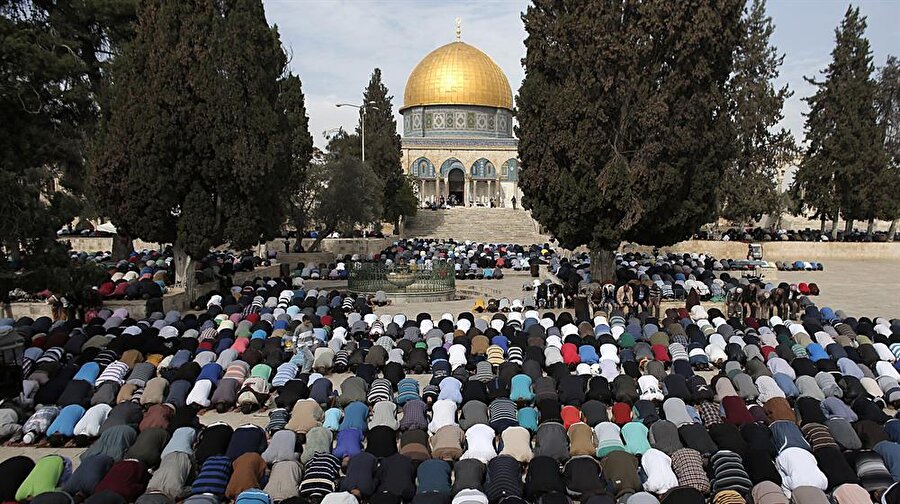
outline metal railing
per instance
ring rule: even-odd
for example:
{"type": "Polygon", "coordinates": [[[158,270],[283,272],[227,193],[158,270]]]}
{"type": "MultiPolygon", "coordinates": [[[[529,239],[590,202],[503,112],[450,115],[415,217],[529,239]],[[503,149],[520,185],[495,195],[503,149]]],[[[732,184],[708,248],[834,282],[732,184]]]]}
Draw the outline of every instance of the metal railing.
{"type": "Polygon", "coordinates": [[[443,293],[455,291],[455,272],[452,264],[445,262],[435,262],[430,269],[422,268],[415,264],[386,266],[382,263],[371,263],[360,263],[349,270],[348,287],[350,291],[358,293],[374,293],[380,291],[387,293],[423,294],[428,293],[443,293]]]}

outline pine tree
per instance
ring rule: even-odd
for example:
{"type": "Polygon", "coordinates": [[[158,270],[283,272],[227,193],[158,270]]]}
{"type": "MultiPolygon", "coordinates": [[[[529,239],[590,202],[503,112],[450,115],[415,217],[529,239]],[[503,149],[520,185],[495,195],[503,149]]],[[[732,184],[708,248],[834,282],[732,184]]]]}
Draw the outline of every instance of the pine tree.
{"type": "Polygon", "coordinates": [[[536,0],[523,15],[526,32],[525,78],[517,96],[519,151],[522,163],[520,186],[524,195],[523,204],[567,249],[585,245],[592,249],[592,273],[595,280],[614,279],[613,252],[624,239],[654,245],[666,245],[685,238],[717,215],[716,194],[723,171],[733,158],[733,130],[728,112],[726,86],[732,66],[733,52],[740,38],[741,0],[707,0],[692,2],[691,9],[674,2],[625,1],[616,3],[567,0],[536,0]]]}
{"type": "MultiPolygon", "coordinates": [[[[880,69],[877,84],[878,88],[877,97],[877,109],[881,131],[884,136],[884,146],[886,158],[886,166],[877,185],[881,190],[879,196],[878,218],[891,221],[888,239],[893,241],[897,222],[900,217],[900,199],[896,198],[900,190],[900,61],[894,56],[888,56],[885,66],[880,69]]],[[[873,233],[870,224],[869,234],[873,233]]]]}
{"type": "Polygon", "coordinates": [[[288,121],[278,105],[278,82],[286,62],[276,31],[267,26],[260,0],[198,1],[155,0],[142,3],[135,39],[113,65],[114,82],[110,116],[97,143],[91,182],[106,189],[97,198],[100,209],[130,235],[150,241],[173,244],[177,277],[191,298],[194,282],[192,260],[206,255],[211,247],[227,244],[240,249],[270,238],[279,230],[285,215],[291,169],[287,143],[288,121]]]}
{"type": "Polygon", "coordinates": [[[728,88],[736,134],[737,157],[726,168],[720,187],[721,216],[742,226],[753,220],[758,220],[766,213],[771,214],[779,211],[781,198],[777,186],[778,169],[793,160],[796,150],[792,135],[783,128],[775,130],[782,117],[783,101],[791,95],[787,85],[776,90],[773,83],[778,77],[783,58],[769,42],[774,29],[771,18],[765,15],[765,0],[756,0],[746,8],[742,21],[742,38],[735,53],[733,73],[728,88]]]}
{"type": "Polygon", "coordinates": [[[406,182],[401,165],[401,145],[392,105],[393,96],[388,95],[388,90],[383,83],[380,69],[375,67],[363,96],[363,105],[366,113],[360,112],[359,124],[356,129],[356,134],[361,135],[362,121],[365,121],[365,141],[366,161],[381,180],[384,188],[383,203],[383,212],[380,219],[396,224],[401,216],[408,215],[415,210],[415,203],[410,210],[405,199],[397,197],[406,182]]]}
{"type": "Polygon", "coordinates": [[[814,210],[816,216],[833,220],[831,235],[836,238],[838,216],[845,217],[849,232],[855,219],[871,219],[877,214],[877,181],[886,167],[884,153],[883,136],[880,132],[875,106],[876,86],[873,77],[874,69],[869,41],[865,37],[866,21],[857,8],[849,7],[836,34],[836,44],[832,54],[832,61],[824,72],[824,80],[806,79],[817,86],[817,92],[806,100],[811,105],[806,122],[807,148],[795,178],[792,190],[800,197],[807,208],[814,210]]]}

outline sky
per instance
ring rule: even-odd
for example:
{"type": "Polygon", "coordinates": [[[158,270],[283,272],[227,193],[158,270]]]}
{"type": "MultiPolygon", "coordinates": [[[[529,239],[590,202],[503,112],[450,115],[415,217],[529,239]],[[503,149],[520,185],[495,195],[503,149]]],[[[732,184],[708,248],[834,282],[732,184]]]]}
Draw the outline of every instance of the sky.
{"type": "MultiPolygon", "coordinates": [[[[379,67],[391,95],[399,128],[403,122],[396,110],[401,106],[407,77],[418,62],[432,50],[455,39],[455,19],[461,18],[462,40],[484,51],[505,71],[515,96],[525,74],[520,62],[525,54],[524,39],[526,35],[520,16],[530,2],[518,0],[264,0],[268,22],[278,26],[282,42],[289,53],[291,70],[302,79],[312,135],[317,146],[322,147],[326,142],[323,133],[340,127],[353,131],[358,117],[355,109],[335,107],[340,102],[359,103],[374,67],[379,67]]],[[[811,95],[814,88],[803,80],[803,76],[817,76],[827,66],[834,43],[834,33],[850,2],[833,0],[768,0],[768,12],[776,26],[771,41],[785,57],[777,85],[788,84],[794,95],[785,103],[783,124],[801,141],[803,136],[803,114],[807,108],[802,98],[811,95]]],[[[854,3],[868,19],[867,35],[870,41],[876,67],[881,66],[889,54],[900,56],[900,0],[858,0],[854,3]]]]}

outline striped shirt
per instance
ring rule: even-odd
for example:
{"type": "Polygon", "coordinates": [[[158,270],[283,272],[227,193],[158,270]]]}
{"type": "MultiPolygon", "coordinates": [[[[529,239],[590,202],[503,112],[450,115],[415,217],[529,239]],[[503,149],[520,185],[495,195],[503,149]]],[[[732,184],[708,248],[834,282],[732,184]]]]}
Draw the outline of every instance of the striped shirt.
{"type": "Polygon", "coordinates": [[[419,384],[415,379],[409,378],[404,378],[398,382],[397,388],[398,392],[396,399],[396,403],[403,406],[406,402],[417,399],[420,399],[419,390],[419,384]]]}
{"type": "Polygon", "coordinates": [[[727,490],[735,491],[744,494],[748,493],[752,487],[752,483],[744,467],[743,459],[737,453],[727,450],[723,450],[714,454],[709,461],[713,476],[712,487],[713,492],[719,492],[727,490]]]}
{"type": "Polygon", "coordinates": [[[497,345],[490,345],[487,350],[487,361],[493,366],[498,366],[504,362],[505,360],[504,352],[503,348],[497,345]]]}
{"type": "Polygon", "coordinates": [[[112,382],[121,385],[124,383],[124,379],[130,369],[127,364],[121,361],[115,361],[107,366],[97,379],[94,386],[98,386],[103,383],[108,382],[112,382]]]}
{"type": "Polygon", "coordinates": [[[524,360],[523,355],[523,349],[517,346],[513,346],[508,349],[507,354],[507,360],[520,366],[521,366],[524,360]]]}
{"type": "Polygon", "coordinates": [[[393,397],[391,382],[383,378],[378,378],[373,381],[369,390],[368,396],[367,398],[370,405],[383,401],[391,401],[393,397]]]}
{"type": "Polygon", "coordinates": [[[232,471],[232,461],[228,456],[211,456],[204,461],[198,474],[193,483],[191,490],[192,495],[202,494],[206,493],[220,496],[224,496],[232,471]]]}
{"type": "Polygon", "coordinates": [[[288,381],[294,378],[299,370],[295,363],[287,362],[278,366],[276,373],[272,381],[272,386],[277,387],[283,386],[288,381]]]}
{"type": "Polygon", "coordinates": [[[317,452],[309,461],[306,465],[303,479],[300,484],[299,489],[300,495],[308,499],[320,498],[335,491],[341,465],[340,460],[333,454],[321,452],[317,452]]]}
{"type": "Polygon", "coordinates": [[[489,406],[489,417],[491,426],[498,430],[518,424],[516,404],[512,400],[505,398],[498,398],[491,402],[489,406]]]}
{"type": "Polygon", "coordinates": [[[505,497],[521,497],[523,492],[523,483],[521,474],[522,470],[521,465],[516,459],[508,455],[500,455],[493,458],[488,462],[486,478],[484,487],[490,502],[496,502],[505,497]]]}
{"type": "Polygon", "coordinates": [[[273,433],[278,431],[284,429],[290,417],[289,412],[284,408],[276,408],[269,411],[269,420],[266,429],[268,432],[273,433]]]}
{"type": "Polygon", "coordinates": [[[839,447],[829,429],[824,425],[816,423],[809,423],[801,426],[801,431],[814,452],[822,448],[830,447],[839,448],[839,447]]]}

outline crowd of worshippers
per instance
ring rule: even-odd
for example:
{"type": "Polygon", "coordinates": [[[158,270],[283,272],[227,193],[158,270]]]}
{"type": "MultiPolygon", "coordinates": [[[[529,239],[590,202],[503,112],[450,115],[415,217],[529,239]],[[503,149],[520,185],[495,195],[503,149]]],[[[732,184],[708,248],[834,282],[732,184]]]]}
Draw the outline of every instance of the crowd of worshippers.
{"type": "MultiPolygon", "coordinates": [[[[819,242],[837,241],[850,242],[883,242],[892,241],[890,234],[886,231],[878,231],[871,234],[864,230],[854,229],[850,233],[846,233],[842,230],[837,233],[835,241],[830,236],[829,232],[824,233],[819,229],[806,228],[801,230],[787,229],[777,229],[754,227],[755,228],[743,229],[731,228],[717,235],[710,232],[698,233],[694,238],[708,240],[741,241],[755,241],[759,242],[774,241],[796,241],[819,242]]],[[[897,240],[900,236],[896,234],[892,240],[897,240]]]]}
{"type": "Polygon", "coordinates": [[[529,245],[511,244],[494,244],[465,241],[426,239],[408,239],[395,242],[370,259],[387,265],[412,264],[428,269],[437,261],[446,261],[454,264],[457,279],[502,278],[502,270],[529,271],[532,264],[547,264],[550,258],[555,256],[554,249],[548,244],[533,244],[529,245]]]}
{"type": "Polygon", "coordinates": [[[25,318],[0,320],[0,348],[17,339],[23,346],[21,398],[0,404],[0,437],[17,446],[85,446],[76,470],[63,451],[34,460],[25,454],[0,461],[0,501],[123,503],[217,502],[315,504],[539,504],[760,503],[900,503],[900,422],[884,411],[900,404],[900,320],[859,317],[808,303],[796,322],[778,317],[742,318],[699,306],[666,310],[662,317],[598,311],[588,316],[532,310],[489,315],[377,315],[356,297],[339,291],[291,290],[290,279],[260,279],[208,298],[206,311],[200,314],[156,313],[137,321],[124,310],[91,312],[83,322],[25,318]],[[201,413],[206,410],[266,413],[267,427],[204,422],[201,413]]]}

